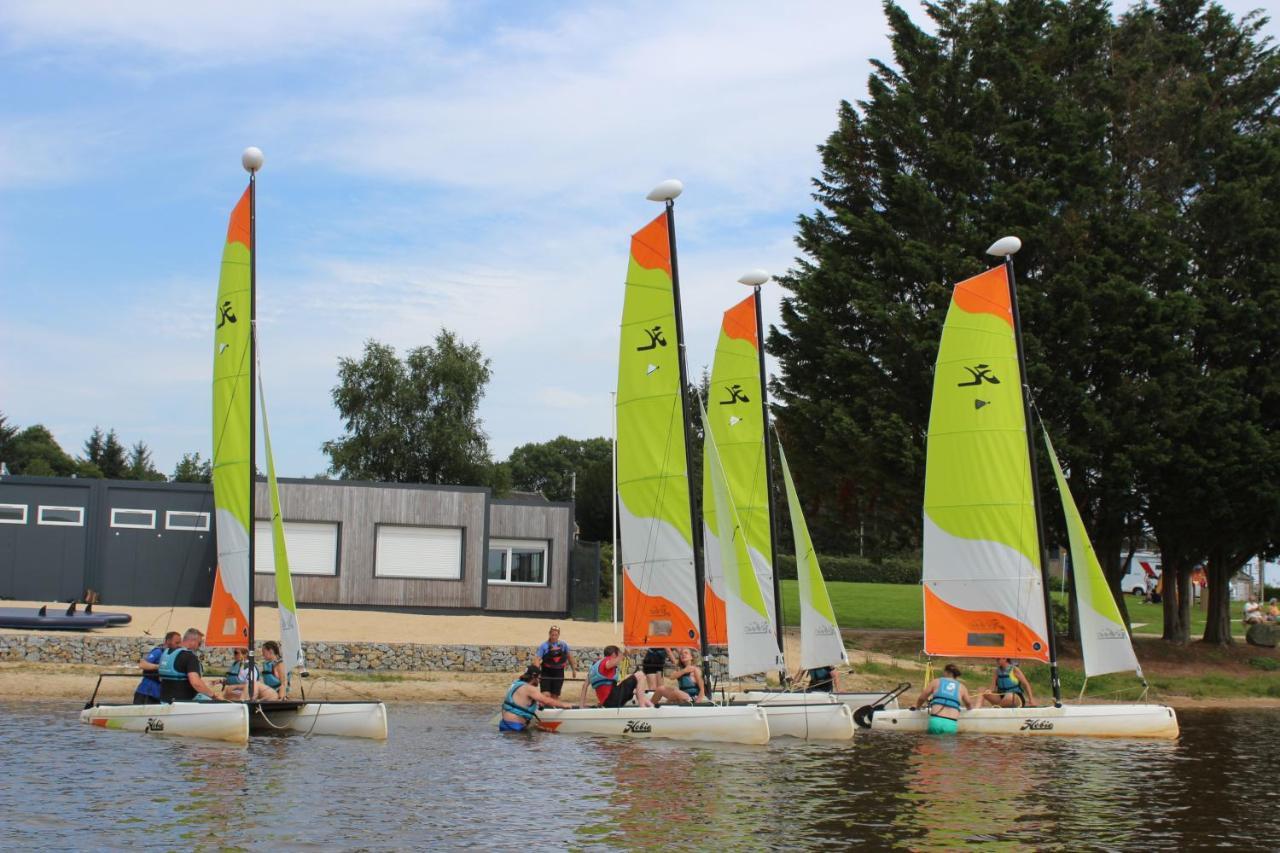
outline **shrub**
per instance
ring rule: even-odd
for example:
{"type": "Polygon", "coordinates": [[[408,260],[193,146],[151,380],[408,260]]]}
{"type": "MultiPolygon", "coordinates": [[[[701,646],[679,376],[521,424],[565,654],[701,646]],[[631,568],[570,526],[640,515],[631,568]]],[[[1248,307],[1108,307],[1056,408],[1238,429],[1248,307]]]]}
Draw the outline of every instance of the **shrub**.
{"type": "Polygon", "coordinates": [[[1273,671],[1280,670],[1280,661],[1273,658],[1268,658],[1254,657],[1249,659],[1249,665],[1264,671],[1273,671]]]}

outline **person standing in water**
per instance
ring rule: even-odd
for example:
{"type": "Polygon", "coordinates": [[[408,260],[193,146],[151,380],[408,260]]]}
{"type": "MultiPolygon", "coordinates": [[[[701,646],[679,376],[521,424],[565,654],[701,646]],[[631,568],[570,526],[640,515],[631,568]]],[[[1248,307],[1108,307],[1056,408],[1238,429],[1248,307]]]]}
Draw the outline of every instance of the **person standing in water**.
{"type": "Polygon", "coordinates": [[[536,718],[536,711],[540,705],[556,708],[570,708],[574,707],[542,692],[539,688],[541,675],[539,666],[533,665],[526,668],[526,672],[510,685],[502,703],[499,732],[521,732],[527,730],[536,718]]]}
{"type": "Polygon", "coordinates": [[[568,645],[560,640],[560,630],[556,625],[549,629],[548,639],[539,646],[535,653],[534,665],[540,667],[541,677],[541,690],[548,695],[559,698],[562,691],[566,665],[570,668],[575,678],[577,677],[576,662],[568,645]]]}
{"type": "Polygon", "coordinates": [[[944,668],[944,675],[929,682],[921,693],[916,702],[916,707],[927,707],[929,715],[928,732],[932,734],[954,734],[958,732],[958,720],[963,709],[972,709],[974,705],[967,689],[960,680],[961,672],[954,664],[947,664],[944,668]]]}

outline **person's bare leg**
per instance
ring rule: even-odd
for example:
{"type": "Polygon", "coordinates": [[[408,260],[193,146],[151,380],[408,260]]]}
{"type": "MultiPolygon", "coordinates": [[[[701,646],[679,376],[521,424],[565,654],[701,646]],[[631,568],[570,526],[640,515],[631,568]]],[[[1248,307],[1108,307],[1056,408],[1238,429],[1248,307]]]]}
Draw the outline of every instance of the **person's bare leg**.
{"type": "Polygon", "coordinates": [[[692,700],[683,691],[665,686],[661,686],[654,691],[655,696],[661,699],[678,704],[685,705],[691,704],[692,700]]]}

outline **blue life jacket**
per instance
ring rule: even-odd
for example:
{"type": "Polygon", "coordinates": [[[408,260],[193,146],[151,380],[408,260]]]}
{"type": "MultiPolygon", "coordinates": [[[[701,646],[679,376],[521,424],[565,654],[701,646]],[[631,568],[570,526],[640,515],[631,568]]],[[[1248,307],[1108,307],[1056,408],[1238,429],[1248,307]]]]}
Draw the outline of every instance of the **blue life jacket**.
{"type": "Polygon", "coordinates": [[[514,695],[521,687],[526,686],[526,682],[518,679],[509,688],[502,704],[502,710],[515,715],[526,721],[532,721],[536,715],[536,702],[527,707],[517,705],[514,701],[514,695]]]}
{"type": "Polygon", "coordinates": [[[933,694],[929,701],[930,706],[938,705],[960,711],[962,707],[960,700],[960,684],[956,679],[941,676],[937,690],[933,694]]]}
{"type": "Polygon", "coordinates": [[[679,677],[678,682],[679,689],[686,693],[691,699],[695,698],[701,693],[693,676],[691,673],[685,673],[679,677]]]}
{"type": "Polygon", "coordinates": [[[1024,694],[1021,684],[1013,674],[1013,667],[1007,668],[997,666],[996,672],[996,683],[997,691],[1002,694],[1009,693],[1024,694]]]}
{"type": "Polygon", "coordinates": [[[809,670],[809,690],[821,692],[833,692],[833,671],[831,667],[820,667],[809,670]]]}
{"type": "Polygon", "coordinates": [[[273,689],[278,689],[281,684],[280,679],[275,676],[274,671],[275,666],[281,662],[279,658],[269,661],[265,661],[261,671],[261,679],[264,684],[273,689]]]}
{"type": "Polygon", "coordinates": [[[178,648],[166,651],[161,655],[158,666],[159,666],[158,672],[162,680],[177,681],[188,681],[187,673],[178,671],[174,669],[174,664],[178,655],[187,650],[180,645],[178,648]]]}
{"type": "Polygon", "coordinates": [[[600,665],[603,660],[593,663],[589,670],[588,679],[589,686],[594,689],[606,685],[616,685],[618,681],[616,668],[613,676],[604,676],[600,670],[600,665]]]}
{"type": "Polygon", "coordinates": [[[227,685],[243,684],[245,680],[241,677],[242,669],[242,663],[235,660],[229,668],[224,680],[227,685]]]}

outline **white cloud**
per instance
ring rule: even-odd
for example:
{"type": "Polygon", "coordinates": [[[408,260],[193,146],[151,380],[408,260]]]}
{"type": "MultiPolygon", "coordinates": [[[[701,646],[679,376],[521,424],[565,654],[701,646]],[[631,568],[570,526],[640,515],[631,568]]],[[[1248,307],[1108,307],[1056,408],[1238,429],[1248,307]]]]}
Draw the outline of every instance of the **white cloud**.
{"type": "Polygon", "coordinates": [[[442,16],[446,4],[427,0],[361,0],[358,4],[341,0],[285,0],[174,4],[157,0],[75,0],[71,2],[17,2],[0,5],[0,31],[10,48],[30,51],[95,49],[113,53],[119,58],[141,64],[158,56],[180,63],[194,61],[218,65],[235,62],[263,62],[310,52],[344,49],[365,42],[392,42],[414,32],[415,24],[442,16]]]}

